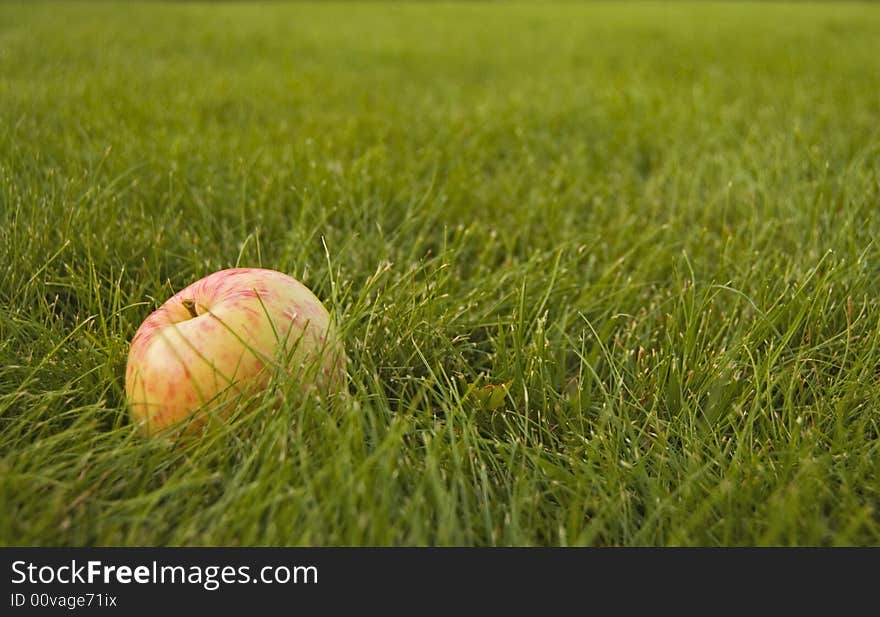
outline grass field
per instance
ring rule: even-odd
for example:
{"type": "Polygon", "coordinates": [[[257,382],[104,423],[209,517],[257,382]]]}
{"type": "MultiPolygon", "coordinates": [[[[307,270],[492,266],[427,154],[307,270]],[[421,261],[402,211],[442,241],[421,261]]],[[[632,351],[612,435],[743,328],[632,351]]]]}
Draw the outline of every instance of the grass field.
{"type": "Polygon", "coordinates": [[[869,4],[545,3],[12,3],[0,6],[0,545],[871,545],[880,543],[880,8],[869,4]],[[122,384],[128,344],[142,319],[175,291],[216,269],[237,265],[272,267],[300,278],[322,298],[344,328],[351,395],[328,402],[296,396],[276,410],[264,404],[176,449],[138,437],[128,417],[122,384]],[[506,397],[496,409],[466,391],[474,382],[506,397]]]}

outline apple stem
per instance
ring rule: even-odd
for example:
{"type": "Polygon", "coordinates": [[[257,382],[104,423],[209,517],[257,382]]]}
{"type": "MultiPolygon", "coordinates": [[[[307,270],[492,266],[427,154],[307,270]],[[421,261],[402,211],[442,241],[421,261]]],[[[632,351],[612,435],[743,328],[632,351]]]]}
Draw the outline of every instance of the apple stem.
{"type": "Polygon", "coordinates": [[[188,311],[193,318],[198,317],[198,314],[196,309],[195,304],[192,299],[184,299],[182,302],[183,305],[188,311]]]}

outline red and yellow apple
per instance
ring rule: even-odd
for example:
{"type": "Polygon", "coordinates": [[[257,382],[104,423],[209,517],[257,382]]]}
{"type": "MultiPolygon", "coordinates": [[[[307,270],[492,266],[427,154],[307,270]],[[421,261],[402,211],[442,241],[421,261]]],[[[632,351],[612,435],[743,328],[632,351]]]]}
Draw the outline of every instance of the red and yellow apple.
{"type": "Polygon", "coordinates": [[[185,421],[188,429],[204,424],[207,409],[222,410],[239,397],[254,395],[264,390],[277,370],[299,381],[298,386],[304,390],[314,388],[327,393],[340,389],[345,383],[344,354],[327,310],[309,289],[288,275],[268,269],[236,268],[216,272],[179,291],[145,319],[132,340],[127,362],[125,388],[133,420],[144,434],[153,435],[185,421]]]}

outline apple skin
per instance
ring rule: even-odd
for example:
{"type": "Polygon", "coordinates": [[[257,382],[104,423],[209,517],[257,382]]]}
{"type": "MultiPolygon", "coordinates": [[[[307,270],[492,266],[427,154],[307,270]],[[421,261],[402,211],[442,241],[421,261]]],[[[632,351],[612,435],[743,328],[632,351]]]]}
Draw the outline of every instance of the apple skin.
{"type": "Polygon", "coordinates": [[[234,268],[216,272],[179,291],[145,319],[132,340],[127,361],[125,388],[133,420],[143,434],[154,435],[188,419],[187,430],[199,427],[207,418],[201,410],[207,407],[223,411],[224,405],[240,397],[255,394],[265,388],[274,372],[280,368],[300,380],[302,390],[316,388],[324,393],[340,390],[345,385],[344,352],[332,326],[327,310],[309,289],[288,275],[273,270],[249,268],[234,268]]]}

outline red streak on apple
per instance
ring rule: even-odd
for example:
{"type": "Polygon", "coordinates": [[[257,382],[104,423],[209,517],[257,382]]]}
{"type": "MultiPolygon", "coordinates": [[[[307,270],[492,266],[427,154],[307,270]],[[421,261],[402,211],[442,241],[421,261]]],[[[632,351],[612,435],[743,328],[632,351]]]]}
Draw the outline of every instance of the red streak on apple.
{"type": "Polygon", "coordinates": [[[286,274],[267,269],[237,268],[213,273],[181,290],[145,319],[132,340],[126,370],[126,393],[134,422],[144,434],[152,435],[189,419],[188,428],[194,428],[205,422],[207,408],[222,410],[239,396],[257,393],[267,386],[270,375],[280,367],[304,389],[316,388],[325,393],[342,389],[345,383],[344,352],[326,309],[308,288],[286,274]]]}

